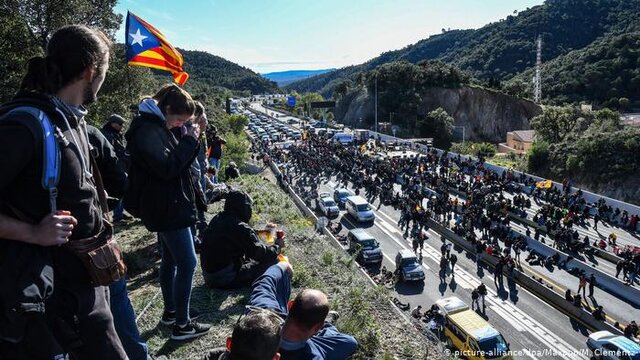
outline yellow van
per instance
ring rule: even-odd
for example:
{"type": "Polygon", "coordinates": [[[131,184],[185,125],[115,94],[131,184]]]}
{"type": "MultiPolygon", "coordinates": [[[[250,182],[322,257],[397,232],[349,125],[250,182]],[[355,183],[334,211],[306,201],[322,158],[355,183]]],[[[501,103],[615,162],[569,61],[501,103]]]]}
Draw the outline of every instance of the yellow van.
{"type": "Polygon", "coordinates": [[[451,349],[459,351],[458,356],[473,360],[498,359],[512,359],[509,349],[509,344],[505,341],[504,337],[485,320],[474,311],[469,308],[463,301],[456,297],[451,297],[435,301],[438,307],[445,320],[443,331],[447,344],[451,349]]]}

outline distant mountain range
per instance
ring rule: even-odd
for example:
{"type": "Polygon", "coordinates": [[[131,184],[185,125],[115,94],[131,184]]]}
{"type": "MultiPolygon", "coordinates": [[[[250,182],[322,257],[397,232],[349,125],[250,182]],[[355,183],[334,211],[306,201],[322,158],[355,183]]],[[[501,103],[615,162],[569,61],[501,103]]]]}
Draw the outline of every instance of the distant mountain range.
{"type": "Polygon", "coordinates": [[[359,65],[350,66],[288,84],[284,88],[301,92],[319,92],[326,96],[332,96],[335,87],[344,81],[356,81],[359,75],[374,69],[383,64],[403,60],[415,63],[425,60],[439,60],[456,66],[472,75],[480,83],[486,86],[500,88],[504,82],[526,72],[527,76],[518,77],[529,90],[531,81],[530,70],[535,64],[536,50],[536,37],[542,36],[543,78],[551,80],[544,74],[559,74],[557,70],[572,66],[571,72],[579,78],[569,79],[563,76],[562,81],[571,81],[568,85],[558,84],[558,80],[544,84],[546,88],[553,87],[553,91],[542,92],[550,101],[560,101],[564,99],[601,102],[626,97],[632,102],[640,102],[640,93],[636,90],[640,77],[637,59],[638,50],[630,38],[618,38],[622,35],[640,31],[640,0],[547,0],[544,4],[524,10],[475,30],[451,30],[435,35],[399,50],[390,51],[359,65]],[[591,85],[610,78],[615,81],[614,88],[602,94],[600,86],[592,91],[591,85]],[[622,50],[608,47],[615,44],[624,44],[622,50]],[[568,55],[575,50],[588,49],[581,54],[568,55]],[[607,62],[601,61],[596,55],[605,55],[607,62]],[[572,94],[558,94],[565,88],[572,94]],[[577,60],[578,64],[568,64],[565,62],[577,60]],[[583,79],[588,80],[587,84],[578,84],[583,79]],[[606,67],[612,63],[616,67],[606,67]]]}
{"type": "Polygon", "coordinates": [[[291,70],[279,72],[274,72],[263,74],[261,75],[268,79],[276,82],[279,86],[283,86],[296,81],[305,79],[314,76],[319,75],[336,70],[335,67],[331,69],[313,70],[291,70]]]}

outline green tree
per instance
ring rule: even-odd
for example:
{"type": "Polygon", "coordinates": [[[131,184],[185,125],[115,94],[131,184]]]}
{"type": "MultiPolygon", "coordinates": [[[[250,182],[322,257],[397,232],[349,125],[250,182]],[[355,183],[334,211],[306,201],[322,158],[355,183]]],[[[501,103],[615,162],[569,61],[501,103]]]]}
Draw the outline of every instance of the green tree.
{"type": "Polygon", "coordinates": [[[527,168],[530,173],[544,174],[549,166],[549,144],[543,140],[539,140],[534,142],[527,152],[527,168]]]}
{"type": "Polygon", "coordinates": [[[543,113],[531,119],[530,125],[542,139],[550,143],[558,143],[565,139],[565,137],[571,133],[578,121],[579,116],[569,107],[548,106],[543,109],[543,113]]]}
{"type": "Polygon", "coordinates": [[[244,128],[244,127],[248,125],[248,118],[244,115],[238,114],[229,115],[227,120],[229,124],[231,131],[235,134],[239,134],[243,132],[244,128]]]}
{"type": "Polygon", "coordinates": [[[31,0],[27,1],[11,0],[6,0],[7,8],[10,13],[24,21],[27,27],[29,37],[44,50],[49,37],[56,29],[69,24],[83,24],[100,29],[113,39],[122,21],[122,15],[118,14],[113,11],[118,0],[102,0],[98,1],[84,0],[31,0]]]}
{"type": "Polygon", "coordinates": [[[428,115],[418,122],[419,133],[421,137],[432,137],[434,140],[434,146],[441,148],[450,148],[454,127],[454,120],[443,108],[438,108],[426,114],[428,115]]]}

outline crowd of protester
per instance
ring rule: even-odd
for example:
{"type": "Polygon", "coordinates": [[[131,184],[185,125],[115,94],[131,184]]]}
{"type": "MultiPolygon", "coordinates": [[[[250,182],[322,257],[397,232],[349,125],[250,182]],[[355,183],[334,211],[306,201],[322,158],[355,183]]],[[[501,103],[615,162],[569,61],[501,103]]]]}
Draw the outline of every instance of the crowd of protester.
{"type": "MultiPolygon", "coordinates": [[[[535,181],[524,174],[506,170],[500,174],[485,167],[482,159],[474,160],[457,156],[451,157],[434,149],[424,154],[411,157],[382,157],[385,147],[396,147],[379,141],[363,139],[349,147],[309,133],[308,140],[299,145],[285,149],[274,148],[258,143],[253,146],[263,152],[264,158],[278,163],[282,172],[279,182],[292,185],[309,205],[316,196],[319,181],[335,178],[338,186],[352,187],[357,195],[362,195],[372,204],[391,206],[400,211],[400,218],[397,225],[404,231],[404,236],[419,244],[429,226],[427,220],[432,219],[441,223],[469,241],[474,246],[479,265],[487,255],[498,257],[495,273],[496,286],[501,287],[503,271],[509,274],[525,260],[531,265],[564,268],[581,279],[582,298],[586,298],[585,290],[588,284],[590,298],[594,297],[595,277],[566,266],[573,256],[563,260],[559,253],[543,256],[527,246],[529,240],[549,242],[560,251],[566,251],[577,256],[581,253],[592,253],[599,243],[592,244],[588,237],[581,238],[577,226],[596,226],[599,221],[631,231],[637,225],[637,213],[631,216],[625,211],[613,210],[602,200],[594,204],[587,204],[582,191],[570,192],[570,184],[565,184],[563,191],[554,188],[544,189],[537,187],[535,181]],[[517,232],[511,227],[511,221],[524,221],[534,201],[540,207],[529,220],[537,225],[525,225],[525,231],[517,232]],[[525,259],[520,259],[523,252],[529,252],[525,259]],[[400,183],[400,190],[394,189],[396,183],[400,183]],[[592,218],[596,221],[591,225],[587,221],[592,218]]],[[[640,266],[640,254],[620,253],[623,258],[619,263],[616,277],[623,271],[624,281],[633,286],[640,266]]],[[[375,277],[380,284],[389,284],[395,278],[387,271],[375,277]]],[[[615,234],[608,239],[611,246],[615,245],[615,234]]],[[[448,257],[442,255],[445,265],[450,267],[448,257]]],[[[575,305],[583,306],[579,299],[575,305]]]]}
{"type": "MultiPolygon", "coordinates": [[[[285,238],[280,236],[275,244],[266,244],[248,224],[252,211],[252,200],[246,193],[218,184],[225,141],[207,119],[206,109],[179,86],[170,84],[140,101],[137,112],[131,122],[115,114],[106,119],[102,131],[87,124],[87,105],[95,101],[110,64],[111,42],[103,32],[81,25],[70,25],[57,30],[48,41],[45,54],[29,60],[23,81],[14,99],[0,107],[0,165],[4,169],[0,179],[0,359],[152,359],[137,327],[135,314],[127,293],[126,266],[111,223],[131,219],[127,212],[139,219],[148,231],[156,234],[161,257],[159,278],[164,310],[159,323],[170,328],[170,339],[181,342],[207,334],[212,325],[196,321],[201,314],[193,309],[190,302],[198,250],[206,285],[216,289],[252,287],[250,307],[242,314],[225,348],[206,355],[208,359],[345,359],[357,349],[355,338],[338,332],[334,325],[339,314],[330,311],[326,294],[314,289],[302,289],[289,304],[293,268],[281,254],[285,238]],[[210,201],[225,200],[224,210],[207,224],[204,216],[210,201]]],[[[227,180],[240,177],[238,166],[232,162],[225,172],[227,180]]]]}

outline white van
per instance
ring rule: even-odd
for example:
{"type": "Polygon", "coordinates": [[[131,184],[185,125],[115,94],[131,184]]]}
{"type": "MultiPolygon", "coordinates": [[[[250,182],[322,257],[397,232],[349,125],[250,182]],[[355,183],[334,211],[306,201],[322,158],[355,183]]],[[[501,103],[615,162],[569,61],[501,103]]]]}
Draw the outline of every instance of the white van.
{"type": "Polygon", "coordinates": [[[333,141],[334,141],[338,142],[343,145],[349,145],[353,143],[354,139],[353,135],[348,133],[337,133],[332,137],[333,141]]]}
{"type": "Polygon", "coordinates": [[[363,198],[359,196],[351,196],[346,199],[345,207],[348,213],[359,222],[373,222],[375,219],[375,215],[369,203],[363,198]]]}

